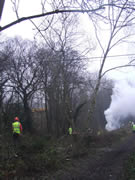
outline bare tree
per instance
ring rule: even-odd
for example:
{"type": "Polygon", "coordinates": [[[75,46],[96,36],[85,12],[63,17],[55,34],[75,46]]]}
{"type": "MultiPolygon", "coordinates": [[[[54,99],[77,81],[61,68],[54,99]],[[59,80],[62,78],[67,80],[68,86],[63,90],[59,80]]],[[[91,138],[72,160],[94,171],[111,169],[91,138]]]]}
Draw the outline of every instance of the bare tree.
{"type": "Polygon", "coordinates": [[[96,101],[95,108],[93,111],[93,115],[92,115],[94,120],[92,121],[87,122],[87,120],[89,113],[90,108],[89,107],[91,96],[92,91],[96,81],[97,77],[94,72],[94,74],[89,74],[84,80],[84,84],[81,89],[80,94],[81,95],[77,95],[77,101],[81,102],[76,104],[78,104],[83,105],[76,120],[77,122],[76,124],[79,129],[82,130],[83,130],[89,127],[94,131],[104,131],[106,122],[104,114],[104,112],[109,106],[111,99],[113,85],[113,81],[110,80],[105,78],[102,78],[99,90],[96,97],[96,101]],[[91,94],[90,92],[91,89],[91,94]]]}
{"type": "MultiPolygon", "coordinates": [[[[134,11],[131,7],[133,4],[129,1],[127,0],[123,2],[119,1],[115,3],[115,5],[110,6],[106,7],[106,17],[102,19],[104,19],[105,26],[107,26],[109,30],[109,33],[107,42],[101,40],[101,35],[100,37],[98,33],[102,30],[97,29],[99,28],[97,27],[101,27],[102,23],[98,25],[97,20],[95,23],[95,19],[92,19],[91,16],[89,16],[93,23],[95,28],[95,32],[97,40],[98,43],[102,51],[102,55],[101,64],[98,74],[97,82],[96,82],[95,86],[91,100],[89,119],[91,121],[93,120],[93,116],[92,116],[95,106],[96,102],[96,98],[100,85],[102,76],[104,75],[103,68],[104,70],[104,66],[107,60],[107,57],[111,50],[117,45],[118,45],[123,42],[127,39],[131,37],[134,34],[129,33],[125,34],[123,32],[124,29],[128,27],[131,27],[131,23],[134,21],[134,17],[133,15],[134,11]]],[[[113,3],[113,2],[114,1],[110,2],[113,3]]]]}
{"type": "Polygon", "coordinates": [[[39,57],[42,57],[42,67],[44,72],[43,81],[45,93],[45,101],[46,107],[48,104],[49,113],[47,117],[48,123],[48,128],[53,127],[57,133],[57,134],[66,132],[69,124],[74,124],[74,119],[73,121],[74,116],[73,114],[75,107],[73,106],[74,92],[80,85],[82,82],[82,76],[81,72],[82,72],[84,67],[84,63],[81,58],[82,57],[75,49],[77,45],[75,42],[76,35],[77,37],[79,33],[75,33],[74,27],[76,22],[74,18],[69,14],[63,14],[62,16],[58,16],[58,18],[55,23],[50,25],[47,32],[44,29],[44,23],[40,28],[40,32],[37,27],[38,32],[44,39],[50,51],[42,51],[42,55],[39,55],[39,57]]]}
{"type": "MultiPolygon", "coordinates": [[[[0,55],[0,65],[1,63],[0,70],[0,129],[1,131],[1,127],[3,122],[2,123],[3,119],[2,117],[3,115],[3,102],[6,96],[7,91],[6,86],[6,85],[8,81],[9,80],[6,72],[9,67],[8,61],[10,57],[10,52],[8,52],[3,48],[1,48],[0,55]]],[[[4,43],[2,43],[1,46],[4,46],[4,43]]]]}
{"type": "Polygon", "coordinates": [[[29,130],[31,130],[32,126],[32,122],[31,111],[29,104],[29,102],[32,96],[40,87],[41,72],[39,72],[38,67],[39,66],[38,63],[37,59],[35,58],[36,46],[32,42],[24,41],[21,40],[16,38],[15,40],[11,40],[11,42],[8,42],[8,48],[12,49],[12,55],[9,60],[10,68],[8,72],[8,73],[10,80],[8,84],[8,86],[12,88],[15,93],[19,95],[23,103],[24,107],[25,114],[25,118],[26,128],[29,130]]]}

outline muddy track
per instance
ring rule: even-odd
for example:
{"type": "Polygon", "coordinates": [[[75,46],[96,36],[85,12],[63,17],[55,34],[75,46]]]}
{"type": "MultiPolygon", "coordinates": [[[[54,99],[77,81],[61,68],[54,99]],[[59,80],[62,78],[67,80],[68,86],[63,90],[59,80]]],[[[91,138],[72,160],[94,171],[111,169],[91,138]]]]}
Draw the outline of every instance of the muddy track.
{"type": "Polygon", "coordinates": [[[122,180],[124,179],[124,175],[123,168],[125,162],[129,157],[130,154],[135,151],[135,134],[132,134],[122,142],[118,144],[113,146],[112,148],[107,151],[105,150],[101,157],[100,158],[95,156],[95,158],[89,158],[82,161],[77,165],[75,165],[75,167],[65,172],[54,177],[53,179],[68,180],[122,180]]]}

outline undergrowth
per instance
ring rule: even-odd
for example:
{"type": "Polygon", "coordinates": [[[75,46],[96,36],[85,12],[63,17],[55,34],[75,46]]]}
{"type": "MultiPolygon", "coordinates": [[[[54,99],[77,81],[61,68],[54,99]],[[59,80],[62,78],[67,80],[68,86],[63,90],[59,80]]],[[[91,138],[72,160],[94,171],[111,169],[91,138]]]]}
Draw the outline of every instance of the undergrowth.
{"type": "Polygon", "coordinates": [[[135,180],[135,153],[133,153],[130,157],[128,161],[125,166],[125,170],[124,173],[125,171],[124,180],[135,180]]]}
{"type": "MultiPolygon", "coordinates": [[[[42,176],[46,176],[56,172],[56,171],[72,166],[72,160],[75,159],[86,157],[91,153],[92,147],[97,148],[106,144],[111,144],[109,143],[117,140],[119,135],[120,138],[122,133],[117,134],[116,132],[114,136],[112,133],[110,135],[108,134],[95,137],[89,136],[82,136],[81,134],[73,136],[72,138],[68,136],[64,136],[59,139],[49,138],[46,136],[34,136],[29,134],[25,135],[21,138],[21,142],[17,152],[19,156],[17,157],[14,156],[14,151],[12,143],[12,136],[5,136],[7,137],[1,136],[0,141],[0,179],[15,179],[17,176],[17,179],[23,179],[23,177],[29,177],[29,179],[33,177],[37,179],[42,176]]],[[[135,158],[131,160],[135,162],[135,158]]],[[[131,169],[134,171],[134,168],[131,169]]],[[[95,153],[97,152],[93,151],[95,153]]],[[[135,180],[135,175],[134,178],[135,180]]]]}

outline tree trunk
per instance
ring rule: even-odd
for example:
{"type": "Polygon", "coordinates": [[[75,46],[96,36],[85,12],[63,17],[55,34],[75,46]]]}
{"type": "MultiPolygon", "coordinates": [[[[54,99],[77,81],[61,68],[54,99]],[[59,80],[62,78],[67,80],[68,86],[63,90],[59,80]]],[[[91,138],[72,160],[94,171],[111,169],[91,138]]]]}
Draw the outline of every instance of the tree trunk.
{"type": "Polygon", "coordinates": [[[94,128],[93,127],[94,127],[93,123],[94,125],[94,119],[95,121],[94,117],[94,113],[96,106],[96,101],[97,95],[100,85],[100,83],[101,79],[99,78],[93,93],[91,97],[90,105],[90,109],[88,115],[87,124],[87,128],[89,128],[89,122],[91,124],[93,132],[94,134],[96,132],[94,128]]]}
{"type": "Polygon", "coordinates": [[[24,98],[23,102],[24,104],[25,120],[24,123],[25,121],[25,125],[24,125],[26,129],[26,130],[31,132],[33,128],[32,124],[32,120],[31,111],[29,107],[27,98],[24,98]]]}

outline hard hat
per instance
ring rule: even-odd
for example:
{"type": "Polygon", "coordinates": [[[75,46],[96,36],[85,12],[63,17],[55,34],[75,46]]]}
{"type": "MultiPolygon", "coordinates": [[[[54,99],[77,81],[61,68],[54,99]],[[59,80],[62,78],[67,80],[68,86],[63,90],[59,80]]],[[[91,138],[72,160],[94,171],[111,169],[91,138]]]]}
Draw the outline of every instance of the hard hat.
{"type": "Polygon", "coordinates": [[[19,118],[17,117],[14,118],[15,121],[19,121],[19,118]]]}

